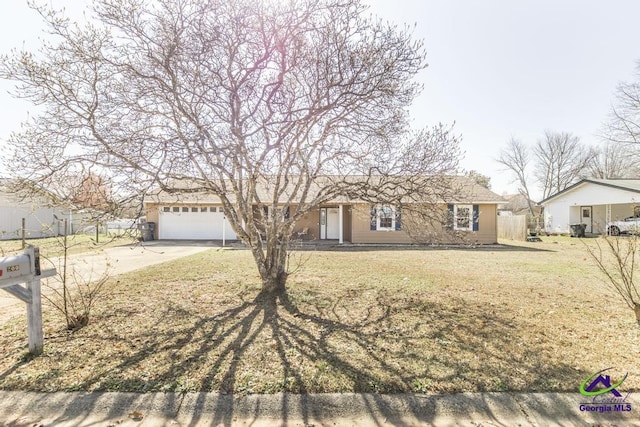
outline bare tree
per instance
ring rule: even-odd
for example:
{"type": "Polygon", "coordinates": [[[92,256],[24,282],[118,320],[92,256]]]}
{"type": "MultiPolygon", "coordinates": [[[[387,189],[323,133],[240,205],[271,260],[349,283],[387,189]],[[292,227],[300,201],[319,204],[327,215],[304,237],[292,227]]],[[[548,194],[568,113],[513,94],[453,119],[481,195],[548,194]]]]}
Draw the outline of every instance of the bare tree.
{"type": "Polygon", "coordinates": [[[594,150],[581,144],[578,137],[566,132],[556,132],[546,131],[543,139],[538,140],[533,149],[535,160],[535,175],[543,192],[543,199],[548,197],[565,189],[576,182],[587,174],[587,169],[595,154],[594,150]]]}
{"type": "Polygon", "coordinates": [[[51,264],[57,268],[57,275],[45,284],[49,291],[41,296],[62,315],[68,330],[77,330],[89,324],[91,312],[98,302],[107,295],[106,285],[111,277],[111,268],[107,259],[105,260],[106,268],[98,273],[93,267],[87,272],[81,272],[77,266],[69,266],[69,250],[78,243],[73,243],[66,234],[56,237],[56,244],[64,251],[58,260],[57,267],[55,260],[47,259],[51,264]]]}
{"type": "Polygon", "coordinates": [[[600,179],[623,178],[629,178],[640,177],[640,170],[637,163],[638,155],[637,147],[630,144],[620,144],[604,141],[603,145],[595,150],[595,154],[588,166],[588,172],[589,176],[600,179]]]}
{"type": "Polygon", "coordinates": [[[529,187],[530,178],[528,174],[531,161],[529,150],[525,144],[512,137],[507,146],[501,150],[499,156],[496,161],[504,166],[512,172],[519,187],[518,192],[526,198],[531,217],[535,216],[534,207],[531,198],[529,187]]]}
{"type": "Polygon", "coordinates": [[[636,64],[635,81],[620,83],[616,89],[614,102],[611,109],[610,118],[604,126],[602,137],[608,142],[605,154],[611,157],[609,163],[613,169],[610,173],[609,177],[635,177],[640,176],[640,171],[637,165],[640,153],[638,146],[640,139],[640,61],[636,64]]]}
{"type": "Polygon", "coordinates": [[[445,125],[412,133],[408,128],[406,108],[421,90],[413,77],[426,66],[423,44],[413,39],[410,31],[366,17],[359,0],[301,0],[296,2],[243,0],[118,0],[96,0],[92,21],[86,24],[72,23],[56,12],[38,8],[58,43],[46,43],[38,55],[20,51],[2,58],[0,76],[17,82],[17,94],[41,106],[44,112],[11,140],[16,152],[13,163],[14,173],[47,187],[63,187],[68,177],[90,169],[108,181],[115,192],[138,196],[154,186],[168,192],[206,192],[218,195],[236,235],[251,249],[266,293],[285,291],[287,246],[293,228],[302,215],[342,194],[372,202],[420,200],[421,193],[432,197],[445,182],[436,178],[456,171],[459,153],[458,140],[445,125]],[[267,217],[259,206],[269,206],[267,217]]]}
{"type": "Polygon", "coordinates": [[[636,81],[620,83],[617,88],[614,102],[611,113],[611,118],[607,124],[605,130],[605,135],[608,140],[615,143],[631,143],[635,144],[640,143],[640,81],[640,60],[636,66],[636,81]]]}
{"type": "Polygon", "coordinates": [[[635,275],[638,265],[640,254],[640,240],[636,234],[629,238],[609,237],[605,235],[600,239],[593,240],[595,247],[584,242],[586,250],[611,287],[622,299],[627,306],[634,311],[635,317],[638,324],[640,327],[640,286],[635,275]],[[604,241],[603,245],[599,242],[604,241]]]}
{"type": "Polygon", "coordinates": [[[474,170],[469,170],[464,174],[478,184],[488,189],[491,189],[491,182],[490,184],[491,179],[490,177],[479,172],[474,170]]]}

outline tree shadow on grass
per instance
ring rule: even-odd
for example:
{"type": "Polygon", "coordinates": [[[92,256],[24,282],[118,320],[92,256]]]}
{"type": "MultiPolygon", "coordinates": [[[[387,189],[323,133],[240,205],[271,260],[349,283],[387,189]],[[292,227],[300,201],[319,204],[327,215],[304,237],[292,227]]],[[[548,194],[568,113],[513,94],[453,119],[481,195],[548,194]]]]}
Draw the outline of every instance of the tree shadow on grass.
{"type": "Polygon", "coordinates": [[[557,250],[548,248],[519,245],[515,242],[512,244],[477,244],[470,243],[462,244],[435,244],[431,245],[409,244],[348,244],[327,243],[312,241],[314,242],[303,242],[296,245],[291,249],[302,252],[309,251],[344,252],[364,252],[387,251],[441,251],[446,250],[467,252],[465,251],[480,252],[556,252],[557,250]]]}
{"type": "MultiPolygon", "coordinates": [[[[63,387],[69,390],[148,392],[152,391],[197,392],[195,406],[202,409],[194,413],[190,425],[200,425],[201,417],[213,415],[213,425],[232,425],[238,396],[256,393],[283,393],[279,416],[286,425],[294,403],[297,413],[306,423],[318,414],[304,399],[293,398],[287,393],[300,394],[335,392],[370,393],[364,403],[370,415],[399,421],[406,414],[429,423],[434,415],[431,406],[417,405],[401,408],[414,413],[402,414],[380,394],[427,392],[452,393],[467,391],[572,391],[588,373],[579,371],[539,349],[540,345],[519,334],[522,325],[502,314],[461,300],[435,301],[417,295],[395,295],[379,290],[372,291],[369,298],[362,298],[363,290],[349,290],[329,300],[294,291],[289,294],[276,296],[259,293],[253,298],[240,300],[211,315],[201,312],[203,308],[173,299],[163,302],[164,311],[153,312],[143,309],[119,317],[113,314],[87,329],[85,335],[78,334],[67,344],[82,352],[84,340],[93,340],[93,346],[112,349],[110,354],[96,357],[90,370],[81,371],[82,380],[63,387]],[[109,326],[126,320],[138,325],[125,333],[114,333],[109,326]],[[212,405],[205,392],[218,392],[222,395],[212,405]]],[[[41,383],[37,387],[49,388],[49,384],[41,383]]],[[[75,361],[61,360],[62,365],[75,361]]]]}

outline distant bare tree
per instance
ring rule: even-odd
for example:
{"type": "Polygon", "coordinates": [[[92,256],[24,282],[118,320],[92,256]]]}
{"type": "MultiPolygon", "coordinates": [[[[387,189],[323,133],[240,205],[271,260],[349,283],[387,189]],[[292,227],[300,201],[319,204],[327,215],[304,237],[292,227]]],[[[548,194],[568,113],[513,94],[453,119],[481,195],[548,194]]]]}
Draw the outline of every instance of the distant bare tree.
{"type": "Polygon", "coordinates": [[[81,178],[80,185],[76,186],[71,193],[71,200],[77,207],[108,211],[112,211],[113,195],[110,188],[102,177],[96,174],[90,173],[81,178]]]}
{"type": "Polygon", "coordinates": [[[256,1],[252,0],[95,0],[93,20],[85,25],[70,22],[57,12],[39,9],[57,43],[46,43],[39,53],[15,52],[0,60],[0,76],[17,82],[17,94],[39,105],[43,113],[11,139],[16,152],[12,164],[14,173],[48,188],[63,187],[69,178],[89,169],[109,181],[114,193],[138,195],[155,186],[167,192],[206,192],[219,196],[227,218],[239,238],[251,249],[266,293],[285,291],[288,243],[297,220],[321,204],[342,195],[373,203],[422,200],[444,190],[441,176],[455,172],[460,154],[457,138],[446,125],[414,132],[408,130],[407,107],[422,88],[413,79],[426,65],[422,42],[413,40],[411,31],[369,18],[359,0],[256,1]]]}
{"type": "Polygon", "coordinates": [[[489,176],[482,174],[479,172],[474,170],[470,170],[465,173],[465,177],[466,176],[470,178],[475,182],[480,185],[488,189],[491,189],[491,179],[489,176]]]}
{"type": "Polygon", "coordinates": [[[640,168],[638,165],[638,148],[630,144],[622,144],[605,141],[602,146],[597,148],[594,156],[588,166],[588,172],[589,176],[600,179],[623,178],[629,178],[640,177],[640,168]]]}
{"type": "Polygon", "coordinates": [[[496,161],[511,171],[514,176],[514,180],[518,185],[518,192],[526,198],[529,210],[531,216],[535,216],[534,207],[531,198],[529,187],[530,178],[528,173],[531,161],[529,150],[525,144],[512,137],[507,146],[500,151],[499,156],[496,161]]]}
{"type": "Polygon", "coordinates": [[[538,140],[533,149],[535,161],[534,174],[537,179],[543,194],[544,199],[569,187],[587,174],[587,170],[595,155],[594,150],[581,144],[578,137],[566,132],[556,132],[546,131],[543,139],[538,140]]]}
{"type": "Polygon", "coordinates": [[[640,149],[637,145],[640,141],[640,60],[636,66],[634,81],[620,83],[617,87],[609,121],[605,124],[602,137],[608,141],[613,148],[609,148],[615,155],[617,161],[610,161],[613,165],[618,167],[620,171],[616,171],[610,176],[631,177],[640,177],[640,170],[638,166],[640,158],[640,149]]]}
{"type": "Polygon", "coordinates": [[[620,83],[617,88],[614,102],[611,113],[611,118],[607,124],[605,130],[605,135],[608,140],[615,143],[631,143],[635,144],[640,143],[640,60],[636,66],[635,75],[636,81],[620,83]]]}

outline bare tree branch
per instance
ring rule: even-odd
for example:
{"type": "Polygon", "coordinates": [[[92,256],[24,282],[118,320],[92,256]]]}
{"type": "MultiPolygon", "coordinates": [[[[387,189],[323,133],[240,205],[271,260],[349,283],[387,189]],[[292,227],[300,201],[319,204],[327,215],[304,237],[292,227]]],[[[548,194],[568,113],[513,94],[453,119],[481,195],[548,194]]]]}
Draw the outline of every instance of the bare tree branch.
{"type": "Polygon", "coordinates": [[[594,150],[581,144],[578,137],[566,132],[556,132],[546,131],[543,139],[539,140],[534,147],[533,151],[535,158],[535,175],[543,192],[543,200],[548,197],[565,189],[587,175],[587,169],[596,154],[594,150]]]}
{"type": "Polygon", "coordinates": [[[512,137],[507,146],[499,152],[499,157],[495,160],[512,172],[519,187],[518,190],[520,194],[526,198],[530,214],[533,217],[535,213],[529,189],[529,185],[530,179],[528,175],[528,171],[531,162],[529,150],[525,144],[512,137]]]}
{"type": "Polygon", "coordinates": [[[592,177],[602,179],[629,178],[640,177],[640,169],[637,161],[639,152],[638,147],[631,144],[622,144],[605,141],[602,146],[595,150],[595,154],[588,166],[588,174],[592,177]]]}
{"type": "Polygon", "coordinates": [[[16,94],[42,107],[44,113],[11,138],[15,148],[13,172],[67,197],[72,191],[70,178],[90,169],[126,195],[141,195],[156,187],[167,192],[211,193],[218,197],[237,236],[251,248],[266,290],[285,289],[287,244],[296,221],[322,203],[345,193],[365,201],[422,200],[444,190],[441,176],[457,171],[458,139],[446,125],[413,132],[408,130],[407,107],[422,88],[413,79],[426,65],[423,44],[413,39],[411,31],[365,17],[365,7],[357,0],[303,0],[295,2],[236,0],[163,0],[97,0],[92,21],[84,25],[70,22],[58,13],[38,8],[59,43],[47,43],[38,55],[19,51],[1,58],[0,76],[18,83],[16,94]],[[257,206],[269,206],[271,212],[291,212],[266,217],[257,206]]]}

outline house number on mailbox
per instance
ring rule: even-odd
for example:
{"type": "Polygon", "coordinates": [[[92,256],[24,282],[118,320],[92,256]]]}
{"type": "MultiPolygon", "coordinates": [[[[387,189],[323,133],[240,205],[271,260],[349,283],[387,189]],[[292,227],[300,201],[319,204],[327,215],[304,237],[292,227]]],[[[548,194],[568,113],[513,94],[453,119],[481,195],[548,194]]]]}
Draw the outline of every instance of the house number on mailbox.
{"type": "Polygon", "coordinates": [[[14,266],[10,266],[6,267],[6,271],[9,272],[13,272],[21,270],[19,265],[12,265],[14,266]]]}

